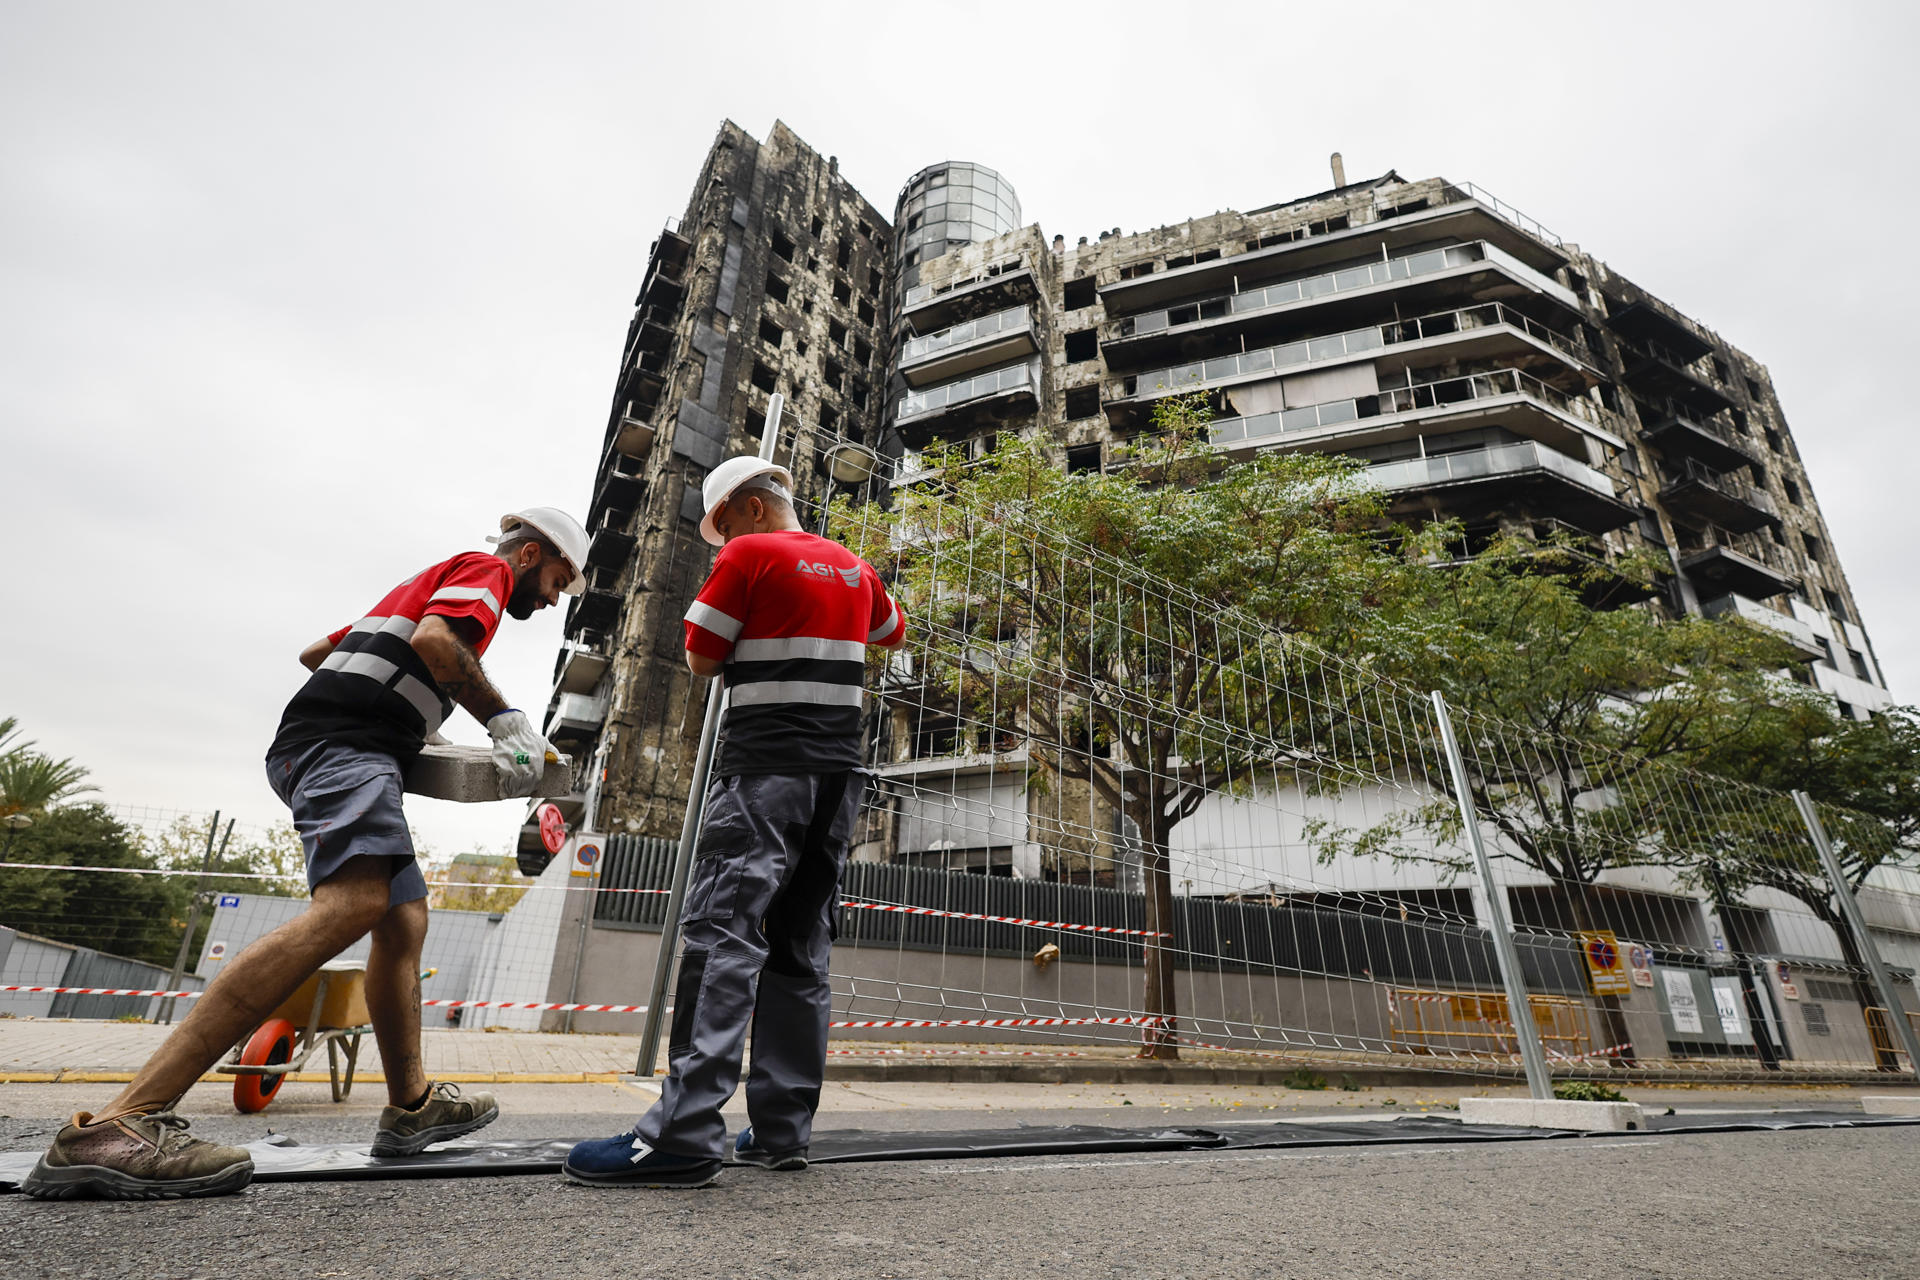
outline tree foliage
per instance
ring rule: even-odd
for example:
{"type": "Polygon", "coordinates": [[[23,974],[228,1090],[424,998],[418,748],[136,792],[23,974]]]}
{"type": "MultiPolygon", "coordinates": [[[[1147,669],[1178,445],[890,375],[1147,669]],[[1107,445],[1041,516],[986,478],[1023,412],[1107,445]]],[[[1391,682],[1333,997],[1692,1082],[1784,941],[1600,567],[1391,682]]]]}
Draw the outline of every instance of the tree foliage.
{"type": "MultiPolygon", "coordinates": [[[[1265,454],[1222,471],[1206,440],[1208,414],[1202,397],[1161,401],[1152,433],[1114,474],[1068,473],[1043,442],[1004,436],[986,459],[971,465],[935,451],[927,475],[903,490],[887,514],[847,520],[855,547],[873,563],[891,566],[904,607],[930,641],[916,650],[918,693],[1000,740],[1024,743],[1036,772],[1031,786],[1083,783],[1140,832],[1149,931],[1176,932],[1169,865],[1169,835],[1214,793],[1245,788],[1287,760],[1300,743],[1343,731],[1346,720],[1300,690],[1311,674],[1290,658],[1282,637],[1296,633],[1348,648],[1401,588],[1407,562],[1379,538],[1382,498],[1358,479],[1353,461],[1316,454],[1265,454]]],[[[1177,1056],[1172,944],[1146,943],[1144,1011],[1158,1021],[1145,1038],[1147,1056],[1177,1056]]]]}

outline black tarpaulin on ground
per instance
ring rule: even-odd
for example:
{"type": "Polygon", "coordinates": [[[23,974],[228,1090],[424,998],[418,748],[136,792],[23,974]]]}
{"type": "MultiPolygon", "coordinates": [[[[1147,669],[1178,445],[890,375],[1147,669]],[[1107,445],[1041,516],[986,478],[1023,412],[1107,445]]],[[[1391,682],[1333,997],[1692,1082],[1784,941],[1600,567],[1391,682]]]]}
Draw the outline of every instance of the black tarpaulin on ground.
{"type": "MultiPolygon", "coordinates": [[[[1187,1151],[1331,1147],[1398,1144],[1503,1142],[1587,1137],[1917,1125],[1920,1118],[1866,1116],[1856,1112],[1799,1112],[1651,1115],[1647,1131],[1591,1133],[1582,1131],[1465,1124],[1449,1116],[1421,1115],[1374,1121],[1277,1122],[1221,1128],[1125,1128],[1080,1125],[927,1132],[846,1130],[817,1133],[809,1154],[813,1164],[1187,1151]]],[[[573,1142],[544,1139],[476,1141],[449,1145],[408,1158],[376,1158],[361,1144],[302,1144],[283,1135],[247,1146],[256,1164],[255,1182],[381,1180],[556,1173],[573,1142]]],[[[15,1192],[40,1155],[37,1151],[0,1153],[0,1192],[15,1192]]]]}

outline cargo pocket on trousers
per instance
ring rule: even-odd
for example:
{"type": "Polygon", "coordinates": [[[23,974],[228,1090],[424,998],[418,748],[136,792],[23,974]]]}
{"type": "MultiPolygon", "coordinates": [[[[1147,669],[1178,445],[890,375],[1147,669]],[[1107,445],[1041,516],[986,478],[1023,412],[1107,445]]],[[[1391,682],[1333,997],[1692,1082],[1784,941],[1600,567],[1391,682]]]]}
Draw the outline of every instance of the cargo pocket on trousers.
{"type": "Polygon", "coordinates": [[[738,888],[753,841],[753,833],[744,813],[731,810],[718,814],[703,830],[689,882],[681,923],[731,917],[734,913],[738,888]]]}

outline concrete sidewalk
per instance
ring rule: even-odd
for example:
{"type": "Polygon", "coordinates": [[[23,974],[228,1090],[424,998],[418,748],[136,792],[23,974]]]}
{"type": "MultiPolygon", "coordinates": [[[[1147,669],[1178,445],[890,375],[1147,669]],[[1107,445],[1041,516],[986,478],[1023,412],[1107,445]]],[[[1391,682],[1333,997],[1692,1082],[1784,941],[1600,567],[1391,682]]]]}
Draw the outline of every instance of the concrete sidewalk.
{"type": "MultiPolygon", "coordinates": [[[[830,1049],[827,1079],[852,1083],[1087,1084],[1282,1087],[1298,1082],[1303,1071],[1322,1077],[1328,1085],[1454,1086],[1473,1079],[1460,1074],[1401,1067],[1375,1068],[1297,1058],[1184,1048],[1180,1062],[1143,1061],[1132,1045],[946,1044],[834,1041],[830,1049]]],[[[423,1030],[423,1054],[428,1075],[460,1083],[537,1083],[604,1082],[635,1074],[640,1038],[636,1035],[462,1030],[430,1027],[423,1030]]],[[[150,1055],[171,1029],[153,1024],[81,1020],[0,1019],[0,1083],[124,1082],[150,1055]]],[[[370,1034],[362,1038],[355,1080],[382,1079],[378,1049],[370,1034]]],[[[292,1080],[327,1080],[327,1055],[322,1048],[292,1080]]],[[[666,1070],[664,1044],[655,1069],[666,1070]]]]}

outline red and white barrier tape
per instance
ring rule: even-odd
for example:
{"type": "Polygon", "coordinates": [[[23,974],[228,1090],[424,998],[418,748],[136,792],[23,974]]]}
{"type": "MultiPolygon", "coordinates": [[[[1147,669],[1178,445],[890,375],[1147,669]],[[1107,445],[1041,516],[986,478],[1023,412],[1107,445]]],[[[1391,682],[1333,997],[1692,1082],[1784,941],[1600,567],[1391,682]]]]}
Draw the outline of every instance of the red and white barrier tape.
{"type": "MultiPolygon", "coordinates": [[[[305,883],[307,878],[302,873],[273,873],[259,872],[180,870],[157,868],[112,867],[84,865],[0,862],[0,871],[15,869],[85,872],[218,879],[238,879],[305,883]]],[[[426,880],[428,887],[471,889],[531,889],[539,886],[530,881],[524,884],[445,880],[426,880]]],[[[555,886],[571,892],[594,892],[614,894],[670,894],[670,889],[613,888],[596,885],[568,885],[555,886]]]]}
{"type": "Polygon", "coordinates": [[[1166,932],[1020,918],[978,913],[954,911],[925,907],[855,901],[843,901],[841,905],[851,909],[861,909],[917,915],[926,915],[1091,933],[1153,937],[1172,937],[1166,932]]]}

